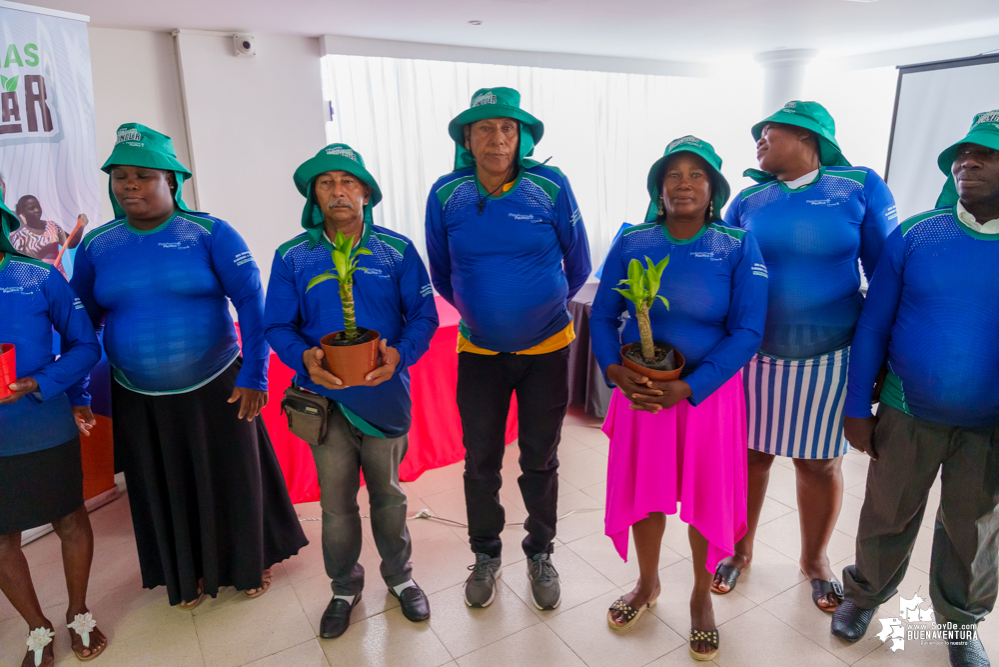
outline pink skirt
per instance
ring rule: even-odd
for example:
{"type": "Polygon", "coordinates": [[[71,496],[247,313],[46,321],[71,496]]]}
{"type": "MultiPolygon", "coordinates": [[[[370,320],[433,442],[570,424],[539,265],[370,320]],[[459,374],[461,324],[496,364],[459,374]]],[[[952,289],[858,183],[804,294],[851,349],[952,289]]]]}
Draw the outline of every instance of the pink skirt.
{"type": "Polygon", "coordinates": [[[747,433],[744,391],[741,375],[737,374],[695,408],[685,400],[672,408],[654,414],[629,408],[630,402],[619,389],[614,391],[603,430],[610,437],[605,524],[605,530],[621,557],[627,561],[629,527],[655,512],[673,515],[680,504],[680,519],[696,528],[709,541],[705,568],[713,574],[719,561],[735,553],[735,544],[747,531],[747,433]]]}

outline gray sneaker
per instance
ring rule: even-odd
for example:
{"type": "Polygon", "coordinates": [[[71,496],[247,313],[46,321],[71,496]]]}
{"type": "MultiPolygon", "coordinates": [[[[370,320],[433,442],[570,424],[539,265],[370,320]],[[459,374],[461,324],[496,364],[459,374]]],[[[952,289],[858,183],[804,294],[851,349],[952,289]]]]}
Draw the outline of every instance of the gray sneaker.
{"type": "Polygon", "coordinates": [[[536,555],[527,561],[528,576],[530,581],[534,605],[540,610],[552,610],[558,607],[561,600],[559,576],[553,565],[549,554],[544,553],[536,555]]]}
{"type": "Polygon", "coordinates": [[[471,572],[465,583],[465,602],[468,607],[477,608],[484,608],[491,604],[495,597],[495,591],[496,579],[500,576],[501,558],[491,558],[485,554],[476,553],[476,563],[468,568],[471,572]]]}

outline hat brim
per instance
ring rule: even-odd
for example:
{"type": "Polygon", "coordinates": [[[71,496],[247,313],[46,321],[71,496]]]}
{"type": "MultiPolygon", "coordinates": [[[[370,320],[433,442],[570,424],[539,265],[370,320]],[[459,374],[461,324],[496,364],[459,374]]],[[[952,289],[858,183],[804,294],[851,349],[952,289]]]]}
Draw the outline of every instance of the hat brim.
{"type": "Polygon", "coordinates": [[[822,127],[810,119],[799,116],[792,116],[788,114],[776,114],[754,125],[751,130],[754,140],[758,142],[762,135],[762,130],[768,123],[772,123],[796,126],[813,132],[818,139],[820,152],[819,158],[821,166],[852,166],[843,154],[835,140],[828,137],[822,127]]]}
{"type": "Polygon", "coordinates": [[[377,205],[382,200],[382,194],[374,177],[362,166],[357,162],[341,155],[331,155],[323,153],[308,160],[296,170],[293,178],[297,188],[302,195],[308,198],[312,182],[320,174],[332,171],[345,171],[354,175],[371,188],[372,191],[370,201],[371,206],[377,205]]]}
{"type": "Polygon", "coordinates": [[[157,169],[176,172],[182,174],[187,178],[192,177],[192,172],[178,160],[164,154],[130,146],[126,142],[117,145],[108,159],[100,169],[109,175],[114,166],[131,166],[157,169]]]}
{"type": "Polygon", "coordinates": [[[698,146],[694,145],[684,145],[658,159],[651,167],[647,179],[647,189],[654,205],[660,193],[665,165],[679,154],[685,152],[694,154],[703,159],[709,168],[713,192],[712,200],[716,214],[719,218],[722,209],[730,197],[731,193],[730,185],[722,174],[711,162],[718,159],[717,155],[712,155],[698,146]]]}
{"type": "Polygon", "coordinates": [[[465,145],[464,127],[469,124],[481,120],[496,118],[512,118],[526,125],[533,136],[535,145],[539,142],[544,133],[544,126],[542,122],[522,109],[513,106],[500,104],[487,104],[468,109],[462,112],[449,123],[448,132],[452,139],[461,146],[465,145]]]}
{"type": "Polygon", "coordinates": [[[972,130],[967,136],[960,141],[946,148],[938,157],[938,166],[944,174],[950,176],[954,162],[957,157],[960,147],[964,144],[974,144],[995,150],[999,150],[999,134],[972,130]]]}

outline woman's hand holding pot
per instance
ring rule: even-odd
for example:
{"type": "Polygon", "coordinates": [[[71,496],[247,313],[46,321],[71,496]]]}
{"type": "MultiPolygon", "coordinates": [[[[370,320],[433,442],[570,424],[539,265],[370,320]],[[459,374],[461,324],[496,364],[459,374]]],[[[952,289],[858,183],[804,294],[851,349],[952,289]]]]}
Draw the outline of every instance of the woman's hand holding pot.
{"type": "Polygon", "coordinates": [[[692,396],[692,391],[687,383],[682,380],[672,380],[670,381],[652,381],[648,383],[650,388],[657,391],[659,395],[638,395],[634,401],[633,408],[652,412],[656,412],[660,409],[670,409],[686,398],[692,396]]]}
{"type": "Polygon", "coordinates": [[[392,377],[401,359],[399,352],[393,347],[388,347],[384,338],[379,342],[381,365],[365,377],[365,382],[363,386],[376,386],[386,381],[392,377]]]}
{"type": "Polygon", "coordinates": [[[653,411],[654,409],[642,407],[646,404],[637,402],[639,397],[647,398],[661,396],[663,391],[652,387],[649,378],[619,364],[611,364],[607,369],[606,374],[608,379],[619,388],[632,403],[632,408],[653,411]]]}
{"type": "Polygon", "coordinates": [[[322,364],[324,353],[320,347],[315,347],[307,350],[303,354],[303,364],[313,383],[331,390],[337,390],[345,388],[341,379],[337,377],[324,368],[322,364]]]}
{"type": "Polygon", "coordinates": [[[14,392],[12,395],[0,400],[0,405],[12,403],[16,402],[25,395],[39,391],[39,386],[36,380],[31,377],[25,377],[17,380],[9,385],[9,389],[14,392]]]}

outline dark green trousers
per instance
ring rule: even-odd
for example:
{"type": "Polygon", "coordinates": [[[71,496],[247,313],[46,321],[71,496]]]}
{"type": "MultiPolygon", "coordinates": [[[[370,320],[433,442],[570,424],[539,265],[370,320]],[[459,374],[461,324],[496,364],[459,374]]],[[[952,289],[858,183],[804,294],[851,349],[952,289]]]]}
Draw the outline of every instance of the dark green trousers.
{"type": "MultiPolygon", "coordinates": [[[[879,408],[874,440],[879,459],[870,462],[856,545],[856,563],[844,569],[843,578],[846,597],[862,608],[871,609],[891,599],[905,575],[927,502],[928,493],[942,465],[941,499],[935,522],[932,551],[930,595],[937,618],[960,624],[975,624],[991,611],[997,598],[999,540],[999,427],[963,428],[923,420],[882,404],[879,408]]],[[[916,591],[902,591],[908,596],[916,591]]]]}

